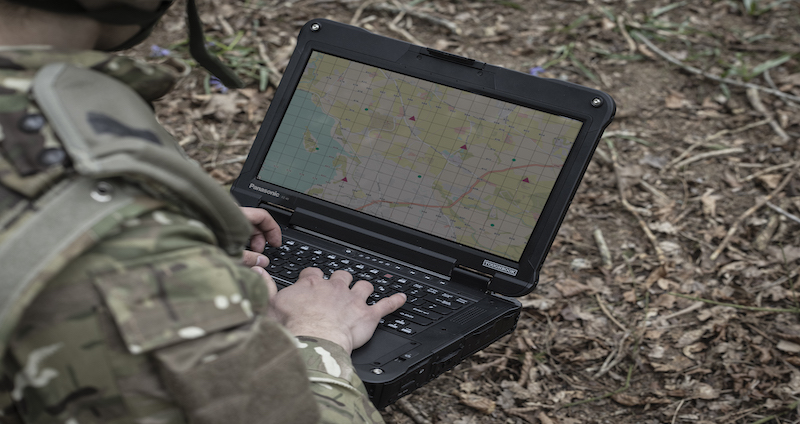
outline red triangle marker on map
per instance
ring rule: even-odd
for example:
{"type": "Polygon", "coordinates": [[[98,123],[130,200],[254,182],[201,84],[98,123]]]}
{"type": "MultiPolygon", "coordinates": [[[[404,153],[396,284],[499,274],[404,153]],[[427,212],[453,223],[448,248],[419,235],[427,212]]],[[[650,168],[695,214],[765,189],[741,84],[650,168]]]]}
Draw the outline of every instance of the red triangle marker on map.
{"type": "Polygon", "coordinates": [[[341,180],[343,182],[348,182],[347,178],[346,177],[341,180]]]}
{"type": "Polygon", "coordinates": [[[527,178],[527,177],[522,180],[522,181],[528,183],[530,183],[529,178],[527,178]]]}
{"type": "Polygon", "coordinates": [[[415,116],[411,116],[413,117],[409,118],[410,121],[416,121],[415,116]]]}
{"type": "Polygon", "coordinates": [[[466,144],[462,146],[461,145],[461,149],[467,150],[465,149],[467,149],[467,145],[466,144]]]}

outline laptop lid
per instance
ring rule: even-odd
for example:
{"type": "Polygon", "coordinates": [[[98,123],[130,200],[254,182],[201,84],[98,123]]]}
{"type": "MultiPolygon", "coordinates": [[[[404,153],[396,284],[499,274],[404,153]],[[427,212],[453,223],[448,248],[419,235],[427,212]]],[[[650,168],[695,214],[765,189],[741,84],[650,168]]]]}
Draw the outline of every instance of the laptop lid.
{"type": "Polygon", "coordinates": [[[232,193],[242,205],[267,207],[283,223],[341,240],[448,277],[458,276],[487,290],[514,297],[526,294],[536,286],[540,269],[603,130],[612,120],[616,105],[607,94],[563,81],[540,78],[367,32],[362,29],[318,18],[303,26],[294,53],[232,193]]]}

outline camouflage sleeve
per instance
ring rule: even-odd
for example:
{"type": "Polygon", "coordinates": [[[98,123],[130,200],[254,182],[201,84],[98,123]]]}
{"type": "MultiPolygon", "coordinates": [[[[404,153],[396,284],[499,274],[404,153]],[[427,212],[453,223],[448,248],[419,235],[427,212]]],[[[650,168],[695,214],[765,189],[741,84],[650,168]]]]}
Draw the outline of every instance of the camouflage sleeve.
{"type": "Polygon", "coordinates": [[[167,424],[239,422],[264,422],[264,416],[275,422],[318,423],[319,410],[308,381],[305,366],[292,339],[279,324],[263,316],[268,298],[262,278],[215,246],[213,233],[200,222],[167,210],[155,210],[123,221],[117,234],[104,240],[79,257],[51,281],[27,310],[8,350],[10,389],[0,385],[0,394],[12,398],[25,423],[100,423],[157,422],[167,424]]]}
{"type": "Polygon", "coordinates": [[[323,423],[384,423],[382,417],[369,399],[365,387],[355,372],[350,358],[342,347],[327,340],[301,336],[296,338],[296,344],[306,365],[312,390],[320,407],[323,423]]]}

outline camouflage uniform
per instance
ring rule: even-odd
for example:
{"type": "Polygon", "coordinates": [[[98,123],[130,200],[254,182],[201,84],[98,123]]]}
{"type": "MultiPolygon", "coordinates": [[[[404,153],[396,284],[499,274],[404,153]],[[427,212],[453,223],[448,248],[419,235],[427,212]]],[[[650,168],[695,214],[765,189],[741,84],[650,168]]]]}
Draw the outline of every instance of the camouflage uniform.
{"type": "MultiPolygon", "coordinates": [[[[109,109],[146,106],[172,88],[173,78],[167,69],[97,52],[62,52],[32,48],[0,48],[0,253],[13,242],[22,252],[6,249],[6,255],[39,262],[30,299],[16,303],[17,318],[0,324],[5,349],[0,367],[0,422],[55,423],[86,423],[347,422],[381,422],[381,417],[369,401],[345,351],[330,341],[291,336],[280,325],[264,317],[268,296],[261,277],[238,263],[251,227],[240,214],[234,220],[210,206],[191,196],[206,197],[201,193],[183,194],[157,173],[177,166],[174,157],[185,163],[178,146],[149,113],[150,126],[122,121],[109,109]],[[38,88],[38,79],[56,63],[61,74],[92,78],[91,88],[120,86],[121,93],[84,116],[97,137],[94,149],[101,152],[138,143],[163,161],[142,176],[133,166],[114,173],[65,147],[70,132],[59,127],[84,110],[61,97],[65,110],[55,112],[44,105],[49,90],[38,88]],[[85,181],[92,186],[91,197],[101,203],[116,195],[129,200],[93,222],[72,232],[78,235],[67,244],[48,238],[48,226],[80,226],[78,222],[56,222],[77,213],[92,199],[65,199],[73,205],[58,211],[48,209],[65,189],[85,181]],[[57,219],[42,226],[35,219],[48,212],[57,219]],[[20,229],[28,228],[43,239],[26,240],[20,229]]],[[[66,87],[80,94],[85,87],[66,87]]],[[[9,274],[0,270],[0,278],[7,279],[9,274]]],[[[1,282],[12,287],[16,281],[1,282]]]]}

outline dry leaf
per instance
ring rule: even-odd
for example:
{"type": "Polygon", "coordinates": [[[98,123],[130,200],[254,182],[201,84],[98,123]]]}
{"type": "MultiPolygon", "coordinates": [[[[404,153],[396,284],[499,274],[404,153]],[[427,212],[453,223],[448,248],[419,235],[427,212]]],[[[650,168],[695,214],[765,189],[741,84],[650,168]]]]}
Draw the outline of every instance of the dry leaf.
{"type": "Polygon", "coordinates": [[[682,349],[682,353],[688,358],[695,359],[694,354],[695,353],[704,351],[708,346],[705,343],[699,342],[687,346],[682,349]]]}
{"type": "Polygon", "coordinates": [[[224,121],[229,118],[238,113],[240,110],[238,106],[238,94],[212,94],[210,100],[205,106],[202,112],[202,116],[213,115],[218,121],[224,121]]]}
{"type": "Polygon", "coordinates": [[[669,109],[680,109],[688,105],[688,102],[683,94],[679,92],[675,91],[670,91],[669,95],[665,99],[665,106],[669,109]]]}
{"type": "Polygon", "coordinates": [[[701,339],[707,330],[707,326],[699,329],[683,332],[676,344],[676,348],[682,348],[689,345],[694,343],[701,339]]]}
{"type": "Polygon", "coordinates": [[[550,309],[557,301],[553,299],[541,298],[535,299],[522,299],[520,302],[523,308],[534,308],[541,311],[546,311],[550,309]]]}
{"type": "Polygon", "coordinates": [[[604,358],[608,355],[609,351],[603,348],[597,348],[586,351],[583,351],[579,354],[575,356],[571,359],[573,362],[590,361],[599,359],[604,358]]]}
{"type": "Polygon", "coordinates": [[[646,355],[649,357],[655,359],[660,359],[664,357],[664,354],[666,350],[663,346],[659,345],[654,345],[651,351],[651,352],[646,355]]]}
{"type": "Polygon", "coordinates": [[[642,400],[640,397],[623,393],[617,393],[612,396],[612,399],[618,403],[627,406],[634,406],[642,404],[642,400]]]}
{"type": "Polygon", "coordinates": [[[682,371],[694,365],[694,361],[691,360],[682,355],[678,354],[671,358],[670,362],[661,364],[661,363],[652,362],[651,364],[656,372],[677,372],[682,371]]]}
{"type": "Polygon", "coordinates": [[[492,413],[496,408],[496,403],[490,399],[480,396],[472,394],[459,394],[458,396],[461,403],[480,412],[488,415],[492,413]]]}
{"type": "Polygon", "coordinates": [[[664,221],[657,223],[652,223],[648,224],[649,228],[654,231],[667,234],[676,234],[677,232],[676,228],[669,222],[664,221]]]}
{"type": "Polygon", "coordinates": [[[563,297],[571,297],[581,293],[585,291],[589,290],[589,287],[577,281],[570,279],[565,279],[556,283],[555,286],[559,291],[563,297]]]}
{"type": "Polygon", "coordinates": [[[785,352],[792,353],[800,353],[800,344],[798,344],[784,340],[780,340],[776,347],[780,350],[785,352]]]}
{"type": "Polygon", "coordinates": [[[541,423],[542,424],[556,424],[554,420],[550,418],[542,411],[541,410],[537,416],[537,417],[541,423]]]}
{"type": "Polygon", "coordinates": [[[772,190],[776,188],[780,183],[783,177],[779,174],[766,174],[768,175],[763,175],[757,178],[766,186],[772,190]]]}
{"type": "Polygon", "coordinates": [[[709,400],[718,398],[720,394],[718,390],[705,383],[699,383],[695,385],[692,392],[694,397],[702,399],[709,400]]]}
{"type": "Polygon", "coordinates": [[[623,299],[628,302],[633,304],[636,300],[636,295],[635,290],[631,290],[623,293],[623,299]]]}
{"type": "Polygon", "coordinates": [[[703,194],[701,198],[702,208],[704,215],[712,217],[716,217],[716,201],[722,198],[722,196],[716,195],[712,195],[714,190],[710,189],[703,194]]]}

